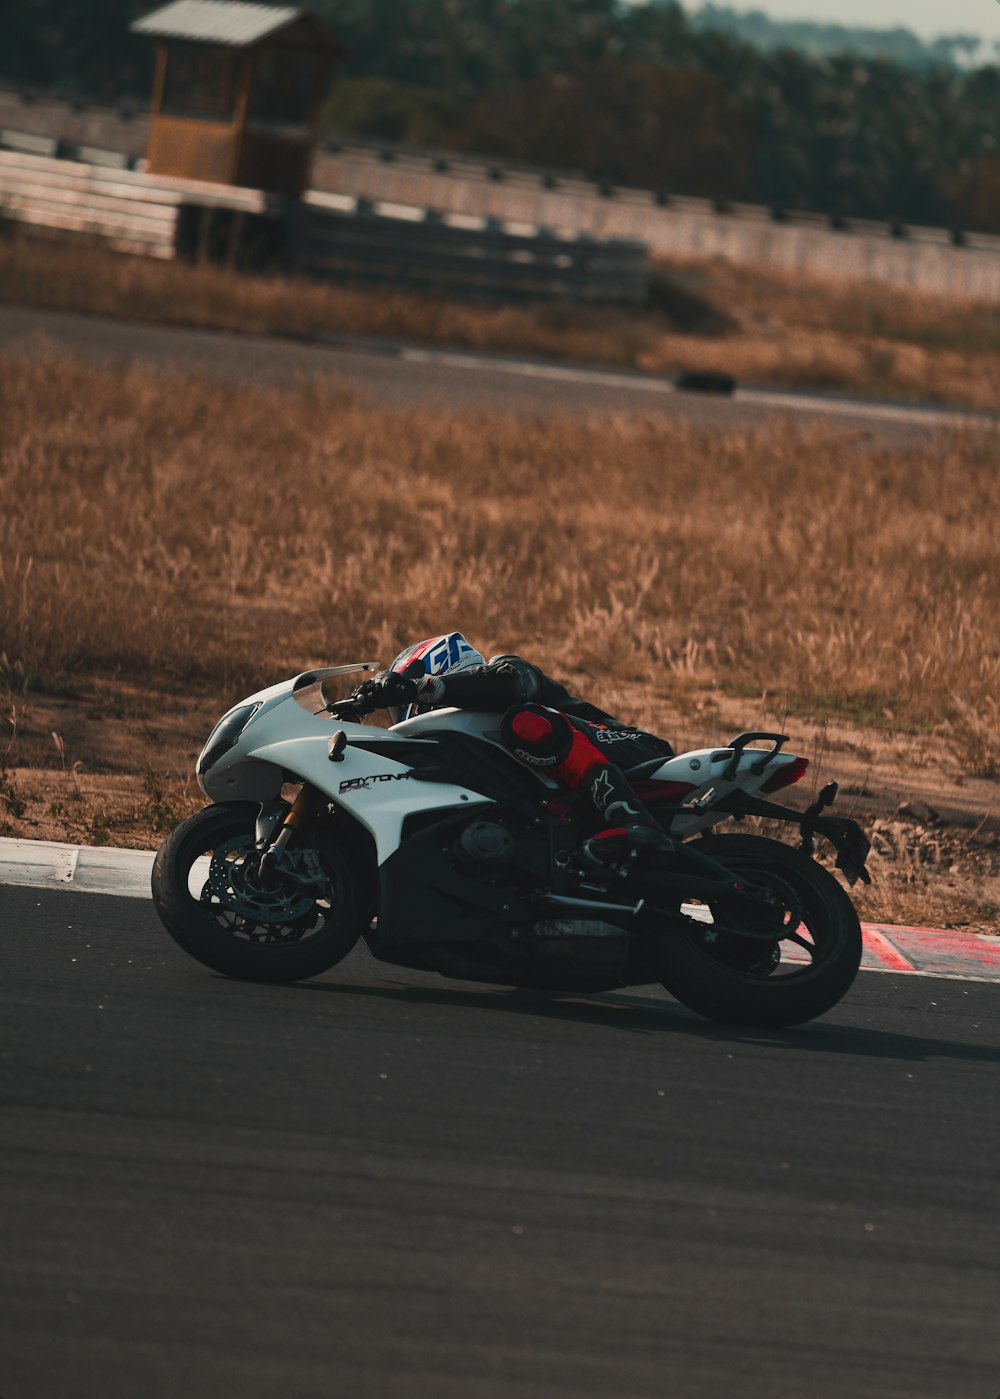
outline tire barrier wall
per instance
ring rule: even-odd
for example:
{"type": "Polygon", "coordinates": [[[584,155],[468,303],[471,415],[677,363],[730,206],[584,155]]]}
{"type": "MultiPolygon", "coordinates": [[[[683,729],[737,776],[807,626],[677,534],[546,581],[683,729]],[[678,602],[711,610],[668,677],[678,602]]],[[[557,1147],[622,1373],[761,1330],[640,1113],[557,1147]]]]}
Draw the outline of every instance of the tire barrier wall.
{"type": "Polygon", "coordinates": [[[372,282],[475,299],[510,301],[555,299],[583,303],[641,303],[648,291],[648,250],[641,241],[562,237],[538,226],[517,226],[477,216],[450,215],[414,206],[362,200],[312,191],[306,195],[295,238],[294,266],[313,279],[372,282]]]}
{"type": "Polygon", "coordinates": [[[83,235],[121,251],[169,260],[176,257],[183,232],[194,224],[191,240],[196,244],[213,227],[209,219],[223,213],[235,229],[248,215],[266,219],[272,212],[272,201],[260,192],[172,179],[81,162],[0,149],[0,217],[24,224],[36,232],[83,235]]]}
{"type": "Polygon", "coordinates": [[[540,228],[513,228],[486,219],[440,215],[424,209],[313,192],[301,203],[246,189],[171,178],[51,156],[0,149],[0,216],[42,232],[89,236],[121,251],[168,259],[176,257],[250,267],[277,266],[316,279],[383,284],[501,301],[555,299],[583,302],[641,302],[648,287],[647,249],[639,242],[557,237],[540,228]]]}

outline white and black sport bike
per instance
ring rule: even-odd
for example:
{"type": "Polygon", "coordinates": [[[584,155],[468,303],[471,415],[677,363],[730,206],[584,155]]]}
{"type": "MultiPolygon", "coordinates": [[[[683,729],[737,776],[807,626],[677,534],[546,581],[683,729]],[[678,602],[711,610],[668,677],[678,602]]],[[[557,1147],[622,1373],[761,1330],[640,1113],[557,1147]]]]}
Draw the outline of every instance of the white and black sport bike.
{"type": "Polygon", "coordinates": [[[331,698],[376,665],[365,663],[308,672],[250,697],[219,720],[198,760],[198,779],[213,804],[181,823],[158,851],[151,880],[158,915],[177,944],[206,966],[235,977],[282,983],[312,977],[339,963],[362,938],[376,959],[464,980],[589,993],[659,982],[680,1002],[715,1021],[781,1027],[826,1013],[849,990],[858,969],[862,945],[858,918],[846,890],[812,855],[817,834],[833,842],[838,866],[850,883],[865,878],[869,843],[855,822],[823,813],[837,795],[831,782],[804,814],[773,803],[769,796],[801,778],[808,762],[784,751],[785,736],[747,732],[726,745],[653,760],[626,772],[630,783],[671,840],[670,854],[647,857],[626,847],[612,859],[597,855],[612,843],[593,840],[594,808],[515,760],[500,743],[498,715],[450,709],[431,710],[384,730],[361,722],[362,701],[331,698]],[[717,823],[746,816],[780,819],[799,829],[799,848],[758,834],[713,833],[717,823]]]}

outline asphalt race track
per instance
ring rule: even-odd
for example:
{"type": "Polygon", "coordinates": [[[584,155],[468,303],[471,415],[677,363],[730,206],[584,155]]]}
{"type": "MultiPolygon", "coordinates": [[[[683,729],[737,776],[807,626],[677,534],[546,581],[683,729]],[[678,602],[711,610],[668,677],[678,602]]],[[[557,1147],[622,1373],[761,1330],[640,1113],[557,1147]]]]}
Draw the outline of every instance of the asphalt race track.
{"type": "Polygon", "coordinates": [[[1000,1390],[1000,1125],[996,1111],[1000,1042],[1000,985],[863,972],[845,1005],[798,1031],[747,1034],[711,1026],[659,994],[553,999],[481,988],[377,965],[360,952],[318,982],[283,989],[231,982],[205,971],[174,947],[142,900],[0,887],[0,1395],[15,1399],[639,1399],[992,1399],[1000,1390]]]}
{"type": "Polygon", "coordinates": [[[801,421],[825,421],[893,445],[910,447],[925,442],[928,432],[963,425],[996,425],[991,415],[932,410],[819,395],[741,388],[733,396],[675,391],[668,379],[626,371],[601,371],[590,368],[373,341],[319,344],[283,339],[174,328],[0,304],[0,355],[60,348],[95,362],[176,366],[244,382],[291,383],[320,374],[332,374],[385,406],[403,408],[428,405],[463,411],[493,411],[522,414],[607,414],[612,412],[661,413],[681,417],[703,426],[723,429],[759,423],[779,413],[801,421]]]}

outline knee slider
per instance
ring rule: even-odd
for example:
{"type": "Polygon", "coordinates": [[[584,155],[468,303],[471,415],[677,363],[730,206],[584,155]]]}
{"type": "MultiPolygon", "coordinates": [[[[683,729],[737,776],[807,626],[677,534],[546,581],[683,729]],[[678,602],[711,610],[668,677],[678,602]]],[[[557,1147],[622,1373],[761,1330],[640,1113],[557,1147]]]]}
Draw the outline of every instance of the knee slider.
{"type": "Polygon", "coordinates": [[[533,767],[551,769],[558,767],[569,753],[572,743],[572,729],[563,715],[539,705],[528,704],[512,707],[501,720],[501,736],[506,747],[520,760],[533,767]]]}

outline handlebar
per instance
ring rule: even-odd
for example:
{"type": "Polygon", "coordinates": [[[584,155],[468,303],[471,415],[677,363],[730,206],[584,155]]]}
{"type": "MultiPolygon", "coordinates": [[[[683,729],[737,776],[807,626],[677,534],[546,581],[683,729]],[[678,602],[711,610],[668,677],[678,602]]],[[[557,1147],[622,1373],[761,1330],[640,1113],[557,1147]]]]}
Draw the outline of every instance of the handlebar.
{"type": "Polygon", "coordinates": [[[366,714],[372,712],[373,707],[364,700],[360,700],[352,696],[344,700],[331,702],[326,707],[326,711],[335,717],[351,721],[359,720],[366,714]]]}

